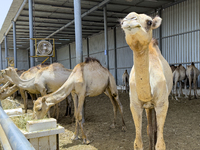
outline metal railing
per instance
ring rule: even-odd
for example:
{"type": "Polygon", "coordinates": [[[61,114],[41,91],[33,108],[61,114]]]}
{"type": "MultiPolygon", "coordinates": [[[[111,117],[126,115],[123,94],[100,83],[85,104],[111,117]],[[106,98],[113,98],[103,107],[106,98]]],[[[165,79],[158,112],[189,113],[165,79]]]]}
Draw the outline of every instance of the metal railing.
{"type": "Polygon", "coordinates": [[[33,146],[31,144],[22,133],[12,121],[4,111],[1,106],[1,100],[0,103],[0,126],[2,127],[3,131],[1,131],[0,136],[0,140],[2,145],[5,150],[9,149],[16,150],[35,150],[33,146]],[[2,135],[6,135],[4,136],[2,138],[2,135]],[[9,142],[5,142],[5,140],[8,141],[9,142]],[[5,133],[2,133],[3,132],[5,133]],[[7,140],[6,139],[7,137],[7,140]]]}

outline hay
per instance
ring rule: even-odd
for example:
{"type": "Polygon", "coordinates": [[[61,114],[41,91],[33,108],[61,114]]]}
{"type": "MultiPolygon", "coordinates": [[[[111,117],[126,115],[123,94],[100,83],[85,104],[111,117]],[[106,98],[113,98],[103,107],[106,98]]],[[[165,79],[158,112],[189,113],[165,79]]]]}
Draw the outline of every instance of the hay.
{"type": "MultiPolygon", "coordinates": [[[[27,121],[33,121],[38,119],[33,119],[32,118],[32,114],[23,114],[23,115],[12,117],[11,118],[11,119],[15,124],[18,128],[26,131],[26,127],[27,121]]],[[[43,119],[39,119],[40,120],[47,119],[47,117],[46,115],[43,119]]]]}
{"type": "Polygon", "coordinates": [[[6,99],[1,101],[2,106],[4,110],[7,109],[12,109],[19,108],[21,106],[19,102],[16,100],[15,101],[11,100],[8,98],[6,99]]]}

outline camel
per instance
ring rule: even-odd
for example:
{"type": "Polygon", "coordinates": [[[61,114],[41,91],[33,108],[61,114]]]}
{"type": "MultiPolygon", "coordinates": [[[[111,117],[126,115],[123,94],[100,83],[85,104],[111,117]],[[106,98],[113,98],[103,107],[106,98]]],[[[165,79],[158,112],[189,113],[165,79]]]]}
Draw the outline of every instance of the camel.
{"type": "Polygon", "coordinates": [[[174,72],[177,67],[178,66],[170,65],[170,67],[172,71],[172,74],[174,72]]]}
{"type": "Polygon", "coordinates": [[[195,66],[193,62],[192,61],[191,65],[187,66],[186,73],[187,77],[189,80],[189,94],[188,99],[191,100],[191,95],[192,81],[193,83],[194,92],[194,96],[197,100],[198,97],[197,90],[197,80],[200,73],[200,72],[195,66]]]}
{"type": "Polygon", "coordinates": [[[157,150],[165,150],[166,148],[163,135],[163,130],[169,103],[168,101],[168,97],[172,89],[173,82],[172,73],[169,65],[162,55],[159,49],[157,40],[152,39],[152,30],[158,28],[160,25],[162,20],[158,15],[154,19],[144,14],[138,14],[134,12],[130,12],[125,18],[121,20],[121,27],[125,33],[125,38],[127,43],[133,52],[134,58],[134,66],[133,66],[130,74],[129,83],[130,89],[129,93],[130,97],[130,107],[132,114],[135,126],[136,131],[136,135],[134,143],[134,150],[143,150],[143,145],[141,132],[142,128],[142,117],[143,109],[145,109],[147,117],[148,123],[147,129],[147,133],[149,137],[149,149],[155,148],[157,150]],[[158,128],[153,131],[152,121],[154,120],[154,128],[158,128]],[[152,113],[156,114],[154,119],[152,113]],[[154,144],[153,141],[153,133],[154,135],[154,144]]]}
{"type": "Polygon", "coordinates": [[[182,91],[182,83],[183,79],[186,87],[186,71],[185,67],[180,64],[179,65],[174,71],[173,74],[174,88],[175,92],[176,90],[175,99],[178,100],[177,96],[180,97],[182,95],[184,95],[182,91]],[[177,89],[177,84],[179,81],[179,94],[178,96],[177,89]]]}
{"type": "MultiPolygon", "coordinates": [[[[19,88],[23,90],[27,90],[29,93],[36,94],[40,94],[43,96],[47,94],[47,93],[51,93],[55,91],[60,87],[62,86],[62,85],[68,78],[71,73],[72,70],[66,69],[62,64],[58,63],[54,63],[50,65],[42,68],[35,73],[35,75],[33,78],[26,80],[21,79],[17,74],[15,70],[16,69],[10,68],[5,69],[4,76],[6,78],[11,82],[14,84],[16,84],[19,88]]],[[[59,111],[59,109],[57,109],[57,114],[56,118],[58,119],[59,111]]],[[[27,110],[26,100],[25,103],[25,110],[27,110]]]]}
{"type": "Polygon", "coordinates": [[[128,94],[129,88],[129,75],[126,69],[122,76],[123,84],[124,87],[125,85],[125,90],[128,94]]]}
{"type": "Polygon", "coordinates": [[[82,133],[82,135],[83,143],[87,144],[91,143],[90,142],[87,138],[84,132],[82,120],[82,116],[83,116],[82,112],[83,106],[85,99],[86,96],[92,97],[97,96],[104,92],[110,99],[113,105],[114,117],[113,124],[109,127],[113,128],[115,127],[117,114],[117,109],[119,108],[121,114],[122,120],[122,130],[125,130],[125,123],[123,117],[123,109],[121,103],[119,99],[118,92],[114,77],[112,75],[108,70],[108,69],[103,67],[97,59],[89,57],[85,59],[85,62],[76,65],[68,79],[58,90],[51,94],[38,98],[34,104],[34,109],[35,117],[38,119],[43,118],[48,111],[50,107],[60,102],[67,96],[71,93],[74,101],[74,113],[76,121],[75,133],[74,134],[72,138],[72,140],[77,140],[78,138],[79,130],[79,126],[80,126],[82,133]]]}

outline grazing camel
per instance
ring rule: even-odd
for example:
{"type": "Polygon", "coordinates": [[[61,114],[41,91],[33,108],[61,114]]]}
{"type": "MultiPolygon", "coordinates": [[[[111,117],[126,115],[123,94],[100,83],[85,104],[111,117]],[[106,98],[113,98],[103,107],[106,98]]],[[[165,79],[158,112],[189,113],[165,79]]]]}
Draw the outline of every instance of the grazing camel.
{"type": "Polygon", "coordinates": [[[176,90],[175,99],[178,100],[177,95],[179,98],[182,94],[182,96],[184,95],[182,91],[182,83],[183,79],[186,87],[186,70],[182,64],[178,64],[180,65],[174,70],[173,74],[174,88],[175,92],[176,90]],[[179,81],[179,94],[178,96],[177,89],[177,84],[179,81]]]}
{"type": "Polygon", "coordinates": [[[123,84],[124,87],[125,85],[125,90],[128,94],[129,88],[129,75],[126,69],[122,76],[123,84]]]}
{"type": "MultiPolygon", "coordinates": [[[[11,68],[9,68],[5,69],[4,75],[8,80],[14,84],[15,84],[21,89],[26,90],[30,93],[35,94],[40,94],[43,96],[49,93],[51,93],[55,91],[61,87],[65,82],[68,78],[71,73],[72,70],[66,69],[62,64],[56,63],[54,63],[50,65],[43,68],[42,68],[35,73],[35,77],[32,78],[28,80],[24,80],[19,77],[16,72],[15,69],[11,68]]],[[[57,109],[57,117],[56,117],[58,120],[59,110],[60,109],[57,109]]]]}
{"type": "Polygon", "coordinates": [[[162,55],[157,44],[156,40],[152,39],[152,30],[157,28],[160,26],[162,19],[157,16],[153,19],[145,14],[138,14],[134,12],[130,12],[125,18],[121,20],[121,27],[125,33],[125,38],[127,43],[132,50],[134,55],[134,65],[132,68],[130,75],[130,106],[135,126],[136,131],[136,135],[134,143],[134,150],[143,150],[142,134],[142,116],[143,110],[145,108],[148,122],[147,131],[149,136],[150,150],[155,148],[157,150],[165,150],[166,148],[163,135],[163,130],[169,103],[168,101],[168,97],[171,91],[173,82],[172,73],[169,65],[162,55]],[[155,111],[155,119],[154,127],[157,128],[157,132],[152,130],[152,112],[155,111]],[[154,134],[154,144],[153,141],[153,132],[154,134]]]}
{"type": "Polygon", "coordinates": [[[194,92],[194,96],[197,100],[198,97],[197,90],[197,80],[200,73],[200,72],[195,66],[193,62],[192,61],[191,65],[187,66],[186,73],[187,77],[189,80],[189,95],[188,97],[190,101],[191,99],[191,95],[192,81],[193,83],[194,92]]]}
{"type": "Polygon", "coordinates": [[[123,111],[121,103],[119,100],[118,92],[116,84],[114,78],[107,68],[104,68],[97,59],[92,58],[88,57],[90,58],[86,58],[85,62],[76,65],[67,81],[63,84],[63,86],[53,93],[39,98],[37,100],[34,104],[34,109],[33,109],[37,119],[43,118],[51,106],[52,106],[60,102],[67,96],[71,93],[74,101],[74,113],[76,121],[75,133],[74,134],[72,138],[73,140],[77,140],[78,138],[79,126],[80,126],[82,133],[83,143],[89,144],[90,142],[87,138],[85,134],[83,129],[82,116],[82,112],[84,101],[86,96],[92,97],[100,95],[103,92],[109,97],[113,105],[114,116],[114,120],[112,125],[110,126],[113,128],[115,127],[117,114],[117,109],[119,108],[122,117],[123,131],[125,128],[125,123],[123,117],[123,111]]]}

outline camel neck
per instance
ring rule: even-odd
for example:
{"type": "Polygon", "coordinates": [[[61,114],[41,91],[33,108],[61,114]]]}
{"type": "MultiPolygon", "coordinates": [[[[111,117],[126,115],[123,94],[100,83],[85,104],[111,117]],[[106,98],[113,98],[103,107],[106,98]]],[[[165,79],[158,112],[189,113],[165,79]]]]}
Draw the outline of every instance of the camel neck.
{"type": "Polygon", "coordinates": [[[152,99],[151,92],[150,82],[149,65],[149,51],[148,47],[144,50],[138,51],[134,51],[134,65],[135,73],[136,89],[138,97],[140,100],[146,102],[151,100],[152,99]]]}

